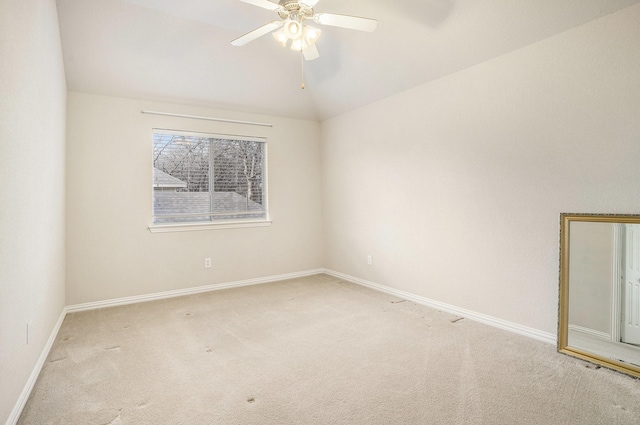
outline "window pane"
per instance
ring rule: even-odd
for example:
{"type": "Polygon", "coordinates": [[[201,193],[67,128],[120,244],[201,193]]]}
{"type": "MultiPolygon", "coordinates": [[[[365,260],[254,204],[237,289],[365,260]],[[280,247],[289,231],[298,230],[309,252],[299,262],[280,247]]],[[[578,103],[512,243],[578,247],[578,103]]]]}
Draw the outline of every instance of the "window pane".
{"type": "Polygon", "coordinates": [[[265,159],[265,142],[215,138],[173,133],[154,132],[153,138],[154,152],[153,162],[154,172],[153,186],[154,200],[154,223],[167,223],[256,218],[266,218],[266,204],[263,174],[265,159]]]}
{"type": "MultiPolygon", "coordinates": [[[[216,140],[213,165],[214,173],[214,212],[218,213],[229,212],[247,212],[264,211],[262,177],[264,143],[233,140],[216,140]]],[[[250,217],[263,217],[265,214],[250,214],[250,217]]]]}

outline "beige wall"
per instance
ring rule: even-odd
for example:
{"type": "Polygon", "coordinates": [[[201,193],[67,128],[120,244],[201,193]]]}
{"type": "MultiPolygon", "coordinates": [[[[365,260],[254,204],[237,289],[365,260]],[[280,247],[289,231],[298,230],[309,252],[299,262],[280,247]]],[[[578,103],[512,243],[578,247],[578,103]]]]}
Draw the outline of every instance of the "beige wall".
{"type": "Polygon", "coordinates": [[[55,4],[54,0],[9,0],[0,2],[0,284],[0,423],[5,423],[16,403],[53,329],[63,310],[65,301],[64,204],[65,103],[66,90],[55,4]],[[26,342],[26,323],[32,321],[33,337],[28,346],[26,342]]]}
{"type": "Polygon", "coordinates": [[[640,6],[635,6],[514,52],[322,123],[323,218],[325,235],[324,265],[333,270],[550,333],[557,332],[559,219],[560,212],[639,213],[640,203],[636,182],[640,180],[640,77],[640,6]],[[366,254],[373,255],[373,266],[367,266],[366,254]]]}
{"type": "Polygon", "coordinates": [[[254,115],[69,92],[68,104],[67,177],[67,305],[76,304],[310,270],[320,267],[322,250],[320,189],[319,124],[314,122],[254,115]],[[171,233],[149,233],[152,204],[151,174],[152,128],[159,128],[268,137],[269,206],[273,222],[270,227],[213,230],[171,233]],[[193,115],[272,123],[272,128],[142,114],[142,109],[193,115]],[[212,269],[204,269],[204,257],[212,257],[212,269]]]}

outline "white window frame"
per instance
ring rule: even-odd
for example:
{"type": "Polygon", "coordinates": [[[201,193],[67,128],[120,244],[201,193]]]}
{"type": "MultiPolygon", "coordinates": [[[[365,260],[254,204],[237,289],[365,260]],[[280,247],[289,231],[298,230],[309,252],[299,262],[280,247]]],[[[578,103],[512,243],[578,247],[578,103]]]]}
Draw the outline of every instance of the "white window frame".
{"type": "MultiPolygon", "coordinates": [[[[224,220],[205,222],[155,223],[153,221],[154,212],[153,201],[154,194],[153,183],[150,187],[151,193],[151,222],[147,228],[153,233],[157,233],[210,230],[239,228],[260,227],[270,226],[271,222],[269,211],[268,176],[268,145],[266,137],[247,136],[227,134],[198,132],[166,129],[160,128],[153,128],[151,134],[151,139],[153,144],[153,134],[156,133],[207,138],[247,141],[264,143],[264,166],[262,182],[264,189],[264,198],[265,218],[259,218],[224,220]]],[[[151,161],[151,177],[149,181],[153,182],[153,158],[151,161]]]]}

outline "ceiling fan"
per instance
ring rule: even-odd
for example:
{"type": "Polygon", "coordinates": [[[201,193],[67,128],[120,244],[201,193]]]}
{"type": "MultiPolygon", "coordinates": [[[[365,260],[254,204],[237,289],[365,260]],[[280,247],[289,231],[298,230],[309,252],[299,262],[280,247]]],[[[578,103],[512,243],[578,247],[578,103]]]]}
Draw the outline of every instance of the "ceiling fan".
{"type": "Polygon", "coordinates": [[[276,12],[281,19],[270,22],[232,41],[231,44],[235,46],[242,46],[264,35],[271,33],[278,43],[283,47],[287,47],[289,40],[291,50],[302,52],[305,60],[314,60],[320,55],[315,44],[319,37],[322,30],[307,24],[307,20],[318,24],[370,32],[375,31],[378,22],[374,19],[327,13],[316,13],[313,8],[320,0],[281,0],[277,3],[267,0],[239,0],[247,3],[276,12]]]}

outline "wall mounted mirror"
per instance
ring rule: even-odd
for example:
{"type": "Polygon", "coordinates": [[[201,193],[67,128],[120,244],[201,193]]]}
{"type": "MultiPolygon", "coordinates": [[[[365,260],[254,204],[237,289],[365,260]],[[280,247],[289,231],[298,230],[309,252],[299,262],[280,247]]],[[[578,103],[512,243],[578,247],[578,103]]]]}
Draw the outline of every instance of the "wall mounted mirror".
{"type": "Polygon", "coordinates": [[[560,304],[559,310],[558,351],[635,376],[640,378],[640,215],[605,215],[561,214],[561,225],[560,304]]]}

